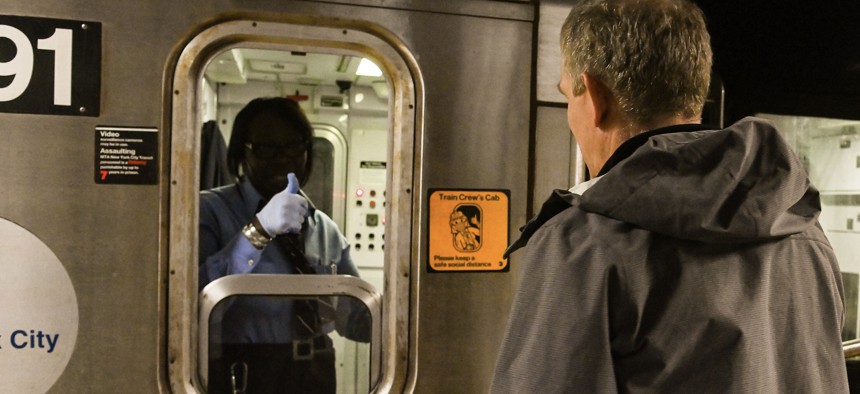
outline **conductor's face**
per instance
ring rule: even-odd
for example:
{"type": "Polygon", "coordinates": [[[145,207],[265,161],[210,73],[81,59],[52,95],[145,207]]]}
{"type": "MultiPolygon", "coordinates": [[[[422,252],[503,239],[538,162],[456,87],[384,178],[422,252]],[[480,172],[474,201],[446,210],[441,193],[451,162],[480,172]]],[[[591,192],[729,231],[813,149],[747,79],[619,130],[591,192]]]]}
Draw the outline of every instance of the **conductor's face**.
{"type": "Polygon", "coordinates": [[[305,178],[308,141],[305,141],[301,133],[278,116],[271,113],[263,113],[256,116],[249,124],[249,132],[245,150],[246,157],[244,170],[251,182],[264,198],[269,199],[275,194],[285,189],[287,185],[287,173],[294,172],[301,183],[305,178]]]}

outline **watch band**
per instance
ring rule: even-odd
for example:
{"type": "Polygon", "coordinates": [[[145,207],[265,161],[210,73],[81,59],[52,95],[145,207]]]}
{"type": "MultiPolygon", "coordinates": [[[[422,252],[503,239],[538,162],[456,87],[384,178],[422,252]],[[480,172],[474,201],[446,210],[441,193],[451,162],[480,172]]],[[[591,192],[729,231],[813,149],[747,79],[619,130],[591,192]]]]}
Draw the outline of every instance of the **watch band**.
{"type": "Polygon", "coordinates": [[[267,244],[272,240],[263,230],[259,229],[255,224],[256,220],[251,221],[253,222],[247,224],[242,230],[242,234],[248,239],[253,246],[259,250],[264,249],[267,244]]]}

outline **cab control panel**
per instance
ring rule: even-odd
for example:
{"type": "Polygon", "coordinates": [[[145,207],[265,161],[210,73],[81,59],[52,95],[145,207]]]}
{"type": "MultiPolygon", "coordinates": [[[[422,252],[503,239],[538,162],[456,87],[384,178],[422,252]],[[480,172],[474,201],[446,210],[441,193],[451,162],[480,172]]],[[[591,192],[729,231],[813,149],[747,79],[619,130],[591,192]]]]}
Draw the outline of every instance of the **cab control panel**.
{"type": "Polygon", "coordinates": [[[384,264],[386,209],[386,181],[387,171],[385,159],[385,152],[373,147],[386,146],[387,132],[383,130],[356,130],[352,136],[348,179],[346,235],[351,245],[351,255],[358,268],[382,269],[384,264]]]}

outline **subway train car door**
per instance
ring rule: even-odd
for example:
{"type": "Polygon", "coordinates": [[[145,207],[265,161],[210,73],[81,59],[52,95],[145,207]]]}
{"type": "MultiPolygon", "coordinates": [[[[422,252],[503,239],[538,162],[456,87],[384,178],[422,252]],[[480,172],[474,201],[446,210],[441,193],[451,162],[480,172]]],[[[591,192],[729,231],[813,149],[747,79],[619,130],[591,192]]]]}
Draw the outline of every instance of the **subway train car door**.
{"type": "MultiPolygon", "coordinates": [[[[210,360],[222,351],[218,335],[222,329],[220,319],[227,307],[243,297],[302,298],[325,295],[339,304],[360,301],[370,314],[370,343],[361,344],[334,334],[339,393],[366,392],[397,384],[395,374],[403,374],[402,356],[407,332],[395,329],[408,317],[408,277],[396,274],[409,268],[391,264],[385,268],[383,252],[409,255],[411,247],[411,159],[416,87],[408,53],[395,40],[369,28],[370,33],[341,26],[307,26],[304,19],[286,22],[269,22],[261,20],[237,20],[214,25],[193,39],[180,54],[174,80],[171,215],[171,244],[180,252],[171,255],[171,320],[183,323],[176,330],[187,335],[171,340],[169,346],[178,362],[170,365],[176,391],[188,391],[211,386],[210,360]],[[196,241],[195,221],[187,218],[196,205],[197,172],[199,137],[195,131],[212,119],[219,124],[224,140],[229,142],[232,120],[246,102],[256,97],[285,97],[298,101],[315,128],[314,168],[304,190],[316,208],[328,214],[351,239],[353,257],[362,279],[334,274],[299,278],[293,275],[231,275],[212,282],[202,290],[198,304],[194,288],[186,288],[197,280],[196,264],[189,264],[188,249],[177,246],[196,241]],[[360,75],[365,64],[373,68],[373,75],[360,75]],[[386,305],[383,309],[380,293],[385,293],[386,305]]],[[[240,391],[248,370],[231,368],[231,380],[240,391]]]]}

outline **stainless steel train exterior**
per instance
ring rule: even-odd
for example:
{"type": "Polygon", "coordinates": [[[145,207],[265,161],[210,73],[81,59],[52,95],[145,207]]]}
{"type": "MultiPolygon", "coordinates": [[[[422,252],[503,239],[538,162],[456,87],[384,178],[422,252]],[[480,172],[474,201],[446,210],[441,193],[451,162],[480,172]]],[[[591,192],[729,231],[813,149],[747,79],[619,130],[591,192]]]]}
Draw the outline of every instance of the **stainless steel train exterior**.
{"type": "Polygon", "coordinates": [[[516,270],[474,272],[428,272],[428,190],[487,190],[508,193],[509,226],[501,232],[510,237],[526,219],[532,93],[534,4],[474,1],[453,2],[369,1],[346,2],[212,1],[191,3],[170,1],[122,2],[99,1],[9,1],[0,6],[4,36],[19,52],[6,50],[2,61],[15,63],[3,75],[23,81],[25,67],[35,68],[28,89],[53,79],[37,71],[45,56],[65,57],[63,49],[46,50],[52,31],[70,32],[67,51],[89,51],[89,69],[71,67],[71,101],[53,101],[50,93],[41,96],[45,104],[22,103],[28,91],[8,100],[0,116],[2,127],[0,217],[8,224],[3,237],[39,245],[16,256],[5,253],[16,245],[4,244],[3,266],[26,267],[37,251],[55,255],[42,271],[18,269],[30,278],[14,277],[25,291],[14,295],[4,292],[4,303],[23,305],[3,315],[0,334],[4,389],[19,392],[195,392],[201,389],[198,374],[198,325],[196,232],[204,69],[217,54],[236,47],[370,57],[385,73],[390,87],[385,175],[385,224],[384,275],[377,290],[381,295],[377,391],[474,392],[486,391],[505,322],[516,270]],[[95,82],[88,104],[80,102],[77,88],[95,82]],[[36,64],[21,63],[29,40],[36,64]],[[48,354],[47,337],[56,342],[48,354]],[[46,313],[64,321],[56,324],[46,313]]]}
{"type": "MultiPolygon", "coordinates": [[[[103,393],[205,393],[209,313],[219,300],[237,294],[270,294],[286,297],[326,294],[360,299],[371,311],[374,323],[370,347],[339,347],[354,359],[339,361],[339,392],[481,393],[488,390],[518,276],[517,254],[504,261],[500,253],[553,188],[568,187],[584,179],[583,165],[567,127],[563,96],[556,89],[559,74],[558,31],[570,2],[358,0],[351,1],[213,0],[207,2],[75,0],[8,1],[0,5],[0,214],[0,311],[0,392],[103,393]],[[204,123],[213,119],[227,141],[233,115],[251,97],[285,95],[301,101],[321,140],[331,144],[330,169],[320,193],[323,204],[349,240],[362,278],[234,278],[197,292],[198,198],[202,180],[204,123]],[[464,250],[453,240],[453,216],[461,205],[481,211],[482,250],[464,250]],[[368,59],[379,68],[374,77],[356,73],[360,59],[368,59]],[[331,64],[337,74],[313,74],[320,64],[331,64]]],[[[723,120],[723,90],[716,85],[709,110],[713,120],[723,120]]],[[[854,138],[855,123],[842,121],[834,141],[854,138]]],[[[835,230],[844,245],[852,244],[853,228],[835,230]]],[[[789,128],[809,122],[772,115],[789,128]]],[[[835,194],[828,201],[844,210],[848,204],[835,194]]],[[[843,211],[834,210],[832,222],[844,225],[843,211]]],[[[849,245],[839,258],[854,259],[849,245]]],[[[855,290],[852,319],[857,327],[855,290]]]]}

